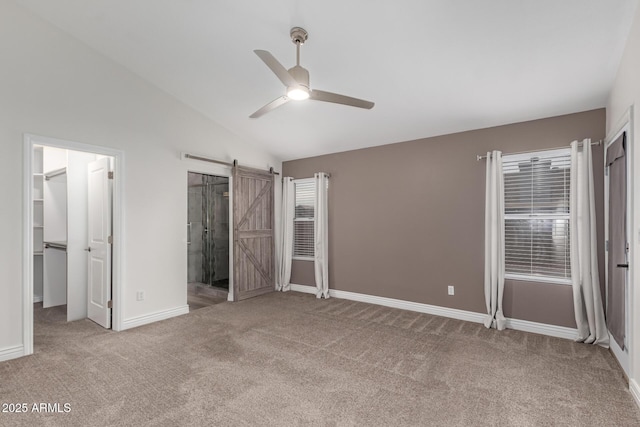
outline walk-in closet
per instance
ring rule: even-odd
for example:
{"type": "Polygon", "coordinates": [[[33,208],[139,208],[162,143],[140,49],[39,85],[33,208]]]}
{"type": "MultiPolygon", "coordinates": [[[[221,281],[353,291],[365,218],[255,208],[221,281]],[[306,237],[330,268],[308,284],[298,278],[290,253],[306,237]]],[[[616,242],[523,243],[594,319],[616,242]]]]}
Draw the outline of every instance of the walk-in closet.
{"type": "Polygon", "coordinates": [[[33,259],[33,279],[34,303],[41,304],[43,309],[58,307],[66,311],[67,321],[89,318],[106,327],[110,326],[109,300],[111,283],[111,241],[111,196],[112,158],[91,153],[37,145],[33,149],[33,259]]]}

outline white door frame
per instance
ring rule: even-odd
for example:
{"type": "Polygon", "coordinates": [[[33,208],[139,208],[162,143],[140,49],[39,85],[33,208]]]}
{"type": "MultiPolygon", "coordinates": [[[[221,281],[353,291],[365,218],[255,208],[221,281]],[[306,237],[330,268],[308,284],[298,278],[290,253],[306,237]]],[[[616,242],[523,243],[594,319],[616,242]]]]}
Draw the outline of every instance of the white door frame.
{"type": "MultiPolygon", "coordinates": [[[[211,163],[204,161],[194,160],[186,157],[186,153],[182,153],[181,157],[183,161],[188,162],[185,178],[186,190],[188,187],[188,174],[189,172],[226,177],[229,179],[229,266],[229,284],[228,301],[233,301],[233,285],[234,281],[233,272],[233,227],[230,225],[233,224],[233,186],[232,167],[219,164],[211,163]]],[[[187,199],[185,206],[186,220],[184,223],[186,225],[188,221],[188,190],[186,195],[187,199]]],[[[188,238],[185,233],[185,249],[184,256],[188,257],[188,248],[187,244],[188,238]]],[[[184,263],[187,267],[187,271],[185,271],[185,292],[187,288],[186,283],[188,275],[188,260],[184,263]]]]}
{"type": "Polygon", "coordinates": [[[120,150],[31,134],[24,134],[23,157],[23,276],[22,284],[23,298],[23,314],[22,325],[23,331],[24,355],[33,354],[33,231],[33,153],[35,144],[114,157],[113,215],[112,219],[113,223],[112,294],[113,305],[112,314],[112,329],[118,331],[122,329],[122,298],[123,293],[122,274],[122,261],[124,257],[124,248],[122,236],[124,236],[124,152],[120,150]]]}
{"type": "MultiPolygon", "coordinates": [[[[603,159],[605,171],[607,171],[606,158],[607,149],[623,132],[627,133],[625,156],[627,178],[627,240],[629,244],[629,250],[627,257],[629,264],[627,275],[625,294],[626,299],[625,304],[625,350],[621,349],[615,340],[610,339],[610,348],[628,378],[631,378],[631,363],[634,352],[633,327],[634,302],[635,295],[633,283],[634,283],[635,271],[633,235],[636,225],[634,217],[634,176],[633,157],[634,153],[633,138],[633,106],[631,106],[620,119],[616,126],[606,139],[603,159]]],[[[605,243],[609,238],[609,213],[608,209],[609,197],[609,175],[607,172],[604,183],[604,208],[605,214],[604,227],[605,243]]],[[[608,303],[608,253],[605,251],[605,310],[608,303]]]]}

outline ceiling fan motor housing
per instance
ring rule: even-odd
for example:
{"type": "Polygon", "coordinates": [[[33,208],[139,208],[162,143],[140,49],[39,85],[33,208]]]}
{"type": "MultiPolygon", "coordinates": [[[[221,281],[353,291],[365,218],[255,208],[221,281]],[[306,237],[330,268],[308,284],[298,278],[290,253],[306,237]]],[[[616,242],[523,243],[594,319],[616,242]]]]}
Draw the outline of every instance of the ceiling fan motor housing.
{"type": "Polygon", "coordinates": [[[297,81],[299,85],[303,86],[307,89],[309,89],[309,71],[301,66],[297,65],[288,70],[292,77],[297,81]]]}

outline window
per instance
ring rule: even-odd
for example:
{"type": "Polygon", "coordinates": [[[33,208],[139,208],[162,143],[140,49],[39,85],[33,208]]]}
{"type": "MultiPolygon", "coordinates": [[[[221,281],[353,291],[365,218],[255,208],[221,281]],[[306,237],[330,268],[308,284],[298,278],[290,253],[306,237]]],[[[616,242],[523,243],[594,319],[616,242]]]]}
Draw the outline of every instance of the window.
{"type": "Polygon", "coordinates": [[[570,172],[571,168],[570,149],[561,149],[542,152],[503,156],[505,210],[505,278],[570,284],[570,219],[569,210],[570,172]]]}
{"type": "Polygon", "coordinates": [[[313,260],[315,252],[314,247],[314,227],[315,205],[315,179],[309,178],[307,179],[300,179],[294,180],[295,194],[294,235],[293,258],[301,260],[313,260]]]}

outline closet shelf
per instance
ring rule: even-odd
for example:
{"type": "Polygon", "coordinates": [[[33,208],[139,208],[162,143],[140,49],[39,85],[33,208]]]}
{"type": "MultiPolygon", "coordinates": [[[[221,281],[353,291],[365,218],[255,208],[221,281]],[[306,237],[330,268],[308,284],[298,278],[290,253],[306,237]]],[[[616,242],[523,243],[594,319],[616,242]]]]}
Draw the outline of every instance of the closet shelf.
{"type": "Polygon", "coordinates": [[[43,199],[41,198],[39,199],[33,199],[33,202],[39,202],[39,203],[43,202],[43,199]]]}

